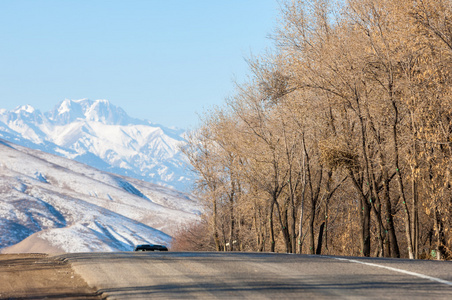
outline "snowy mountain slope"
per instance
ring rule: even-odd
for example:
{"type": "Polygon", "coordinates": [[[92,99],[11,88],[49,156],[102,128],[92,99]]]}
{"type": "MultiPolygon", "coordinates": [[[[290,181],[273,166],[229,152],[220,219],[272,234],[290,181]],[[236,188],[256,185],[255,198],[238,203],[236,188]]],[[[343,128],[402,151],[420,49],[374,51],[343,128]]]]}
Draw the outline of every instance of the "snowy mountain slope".
{"type": "Polygon", "coordinates": [[[34,150],[0,140],[0,249],[16,244],[31,236],[44,241],[53,247],[68,252],[101,251],[127,251],[132,249],[134,244],[145,243],[156,243],[168,245],[171,240],[171,236],[180,225],[197,220],[201,209],[198,203],[188,195],[154,184],[105,172],[65,158],[34,150]]]}
{"type": "Polygon", "coordinates": [[[0,137],[9,141],[28,147],[41,150],[76,160],[102,170],[140,179],[186,191],[193,179],[192,174],[187,171],[184,157],[179,150],[179,146],[185,142],[182,130],[174,130],[145,121],[132,118],[127,115],[124,110],[111,104],[106,100],[70,100],[66,99],[49,112],[43,113],[28,105],[21,106],[12,111],[0,110],[0,137]]]}

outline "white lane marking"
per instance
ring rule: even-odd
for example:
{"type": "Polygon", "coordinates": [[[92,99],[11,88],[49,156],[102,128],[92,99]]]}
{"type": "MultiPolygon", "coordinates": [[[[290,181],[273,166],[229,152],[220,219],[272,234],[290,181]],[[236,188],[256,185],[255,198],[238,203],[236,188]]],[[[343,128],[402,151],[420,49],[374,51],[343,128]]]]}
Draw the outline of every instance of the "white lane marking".
{"type": "Polygon", "coordinates": [[[342,258],[334,257],[329,256],[329,257],[337,260],[346,261],[362,264],[375,267],[391,270],[392,271],[401,273],[433,281],[452,286],[452,282],[422,274],[395,268],[376,264],[372,263],[364,262],[356,260],[342,258]]]}

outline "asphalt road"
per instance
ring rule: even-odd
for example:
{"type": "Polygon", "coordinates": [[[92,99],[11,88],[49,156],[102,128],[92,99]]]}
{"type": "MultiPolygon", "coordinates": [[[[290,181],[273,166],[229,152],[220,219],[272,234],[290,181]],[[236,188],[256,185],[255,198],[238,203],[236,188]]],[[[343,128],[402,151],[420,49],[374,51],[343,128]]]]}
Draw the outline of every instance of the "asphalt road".
{"type": "Polygon", "coordinates": [[[67,254],[55,258],[71,262],[73,269],[103,296],[109,299],[148,299],[152,298],[175,299],[213,299],[217,298],[226,299],[364,299],[452,299],[452,262],[398,260],[394,259],[347,258],[320,256],[259,253],[196,253],[160,252],[132,253],[121,252],[119,253],[89,253],[67,254]]]}

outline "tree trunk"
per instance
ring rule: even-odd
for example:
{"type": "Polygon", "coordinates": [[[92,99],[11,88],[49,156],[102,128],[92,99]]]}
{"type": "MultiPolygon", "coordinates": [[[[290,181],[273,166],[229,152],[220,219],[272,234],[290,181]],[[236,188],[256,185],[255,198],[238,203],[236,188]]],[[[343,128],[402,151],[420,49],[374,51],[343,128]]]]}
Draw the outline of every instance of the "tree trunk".
{"type": "Polygon", "coordinates": [[[302,190],[300,196],[301,194],[301,199],[299,216],[298,245],[298,253],[301,254],[302,252],[303,234],[303,230],[304,204],[305,200],[306,180],[306,157],[307,153],[305,144],[304,135],[302,135],[303,148],[304,148],[302,159],[302,171],[301,175],[302,179],[301,180],[302,190]]]}
{"type": "Polygon", "coordinates": [[[363,187],[360,188],[362,196],[361,198],[362,226],[362,255],[366,257],[370,257],[371,246],[370,229],[371,209],[370,198],[368,202],[367,198],[372,196],[372,190],[370,184],[371,181],[369,167],[369,158],[367,148],[366,123],[365,125],[364,119],[361,112],[360,99],[357,95],[356,99],[358,110],[358,116],[360,121],[361,133],[361,141],[362,153],[364,160],[365,179],[369,186],[369,190],[366,195],[363,187]]]}
{"type": "Polygon", "coordinates": [[[389,252],[387,255],[394,258],[400,258],[400,252],[397,237],[395,233],[394,224],[394,220],[393,216],[392,207],[389,191],[389,180],[387,172],[384,172],[383,175],[384,176],[383,181],[384,186],[383,187],[383,199],[385,203],[385,208],[386,226],[388,233],[388,240],[389,246],[388,248],[389,252]]]}
{"type": "Polygon", "coordinates": [[[411,229],[411,221],[409,209],[406,200],[404,189],[403,181],[399,164],[399,157],[398,138],[397,134],[398,114],[398,109],[392,94],[392,85],[390,85],[389,90],[390,96],[392,100],[392,104],[394,111],[394,120],[392,126],[393,143],[394,159],[394,164],[396,173],[396,177],[398,182],[400,197],[402,201],[403,207],[405,214],[405,221],[404,219],[405,227],[405,233],[407,241],[407,245],[408,255],[410,259],[414,259],[412,238],[411,229]]]}
{"type": "Polygon", "coordinates": [[[230,226],[229,245],[229,249],[230,251],[234,251],[235,233],[235,228],[234,209],[234,193],[232,192],[229,196],[230,204],[229,202],[230,208],[230,226]]]}
{"type": "Polygon", "coordinates": [[[362,214],[362,255],[366,257],[370,257],[371,246],[370,231],[370,221],[371,215],[370,217],[371,209],[370,205],[365,199],[361,198],[362,214]]]}
{"type": "Polygon", "coordinates": [[[315,254],[315,250],[314,231],[315,211],[315,204],[316,204],[314,199],[311,199],[311,216],[309,224],[309,236],[310,246],[309,253],[311,254],[315,254]]]}
{"type": "Polygon", "coordinates": [[[285,243],[286,253],[290,253],[290,244],[291,246],[289,232],[287,225],[287,211],[285,208],[281,213],[281,209],[279,204],[275,199],[274,201],[275,205],[277,209],[276,211],[278,218],[282,235],[283,235],[284,241],[285,243]]]}
{"type": "Polygon", "coordinates": [[[291,208],[291,230],[292,228],[291,237],[291,246],[292,250],[291,253],[296,253],[297,249],[296,242],[297,233],[296,235],[296,214],[295,201],[292,201],[291,208]]]}
{"type": "Polygon", "coordinates": [[[413,215],[411,225],[411,229],[413,244],[414,258],[417,259],[419,258],[419,254],[418,233],[418,218],[417,199],[418,197],[417,192],[417,188],[416,179],[414,178],[415,174],[412,174],[413,178],[412,179],[412,192],[413,194],[412,199],[413,215]]]}
{"type": "Polygon", "coordinates": [[[302,248],[303,230],[303,214],[304,196],[302,196],[302,200],[300,206],[299,220],[299,224],[298,243],[298,253],[301,254],[302,252],[302,248]]]}
{"type": "Polygon", "coordinates": [[[270,246],[270,252],[275,252],[275,240],[274,231],[273,216],[274,204],[273,198],[270,206],[269,221],[270,237],[270,241],[271,245],[270,246]]]}
{"type": "Polygon", "coordinates": [[[371,209],[370,204],[367,200],[362,188],[358,183],[354,175],[353,171],[349,168],[349,176],[351,179],[353,184],[360,196],[359,205],[360,214],[361,232],[360,240],[361,244],[361,254],[364,256],[370,256],[370,213],[371,209]]]}
{"type": "Polygon", "coordinates": [[[213,203],[213,236],[215,244],[216,251],[221,251],[220,247],[220,243],[219,238],[217,226],[217,205],[215,197],[214,196],[213,203]]]}
{"type": "Polygon", "coordinates": [[[316,251],[316,255],[321,255],[322,244],[323,238],[324,229],[325,225],[325,220],[321,225],[319,231],[318,237],[318,241],[316,251]]]}
{"type": "Polygon", "coordinates": [[[264,235],[262,232],[262,225],[261,227],[262,222],[261,221],[262,217],[261,213],[260,208],[257,204],[256,200],[255,198],[254,205],[254,225],[256,237],[256,241],[257,251],[259,252],[263,252],[264,244],[264,235]]]}
{"type": "Polygon", "coordinates": [[[436,241],[436,259],[438,260],[442,260],[445,256],[446,253],[444,245],[445,245],[444,232],[444,228],[443,224],[441,220],[441,216],[436,207],[434,209],[434,222],[436,241]]]}
{"type": "MultiPolygon", "coordinates": [[[[400,173],[400,169],[398,167],[398,157],[396,160],[396,167],[398,183],[399,187],[399,191],[403,206],[403,207],[405,214],[405,221],[404,219],[405,227],[405,233],[407,241],[407,245],[408,255],[410,259],[414,259],[413,247],[411,229],[411,218],[408,205],[407,204],[404,192],[402,177],[400,173]]],[[[396,156],[398,156],[397,153],[396,156]]]]}

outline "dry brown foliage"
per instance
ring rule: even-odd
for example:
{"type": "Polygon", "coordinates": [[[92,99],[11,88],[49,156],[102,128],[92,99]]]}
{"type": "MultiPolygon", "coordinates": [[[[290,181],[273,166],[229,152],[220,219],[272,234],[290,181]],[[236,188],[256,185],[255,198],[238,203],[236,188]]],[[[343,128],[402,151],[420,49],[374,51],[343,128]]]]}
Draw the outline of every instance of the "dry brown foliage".
{"type": "Polygon", "coordinates": [[[272,251],[350,255],[445,259],[452,258],[452,89],[452,0],[351,0],[345,1],[323,0],[307,1],[283,1],[279,26],[274,32],[275,48],[274,54],[249,59],[252,75],[248,81],[238,85],[234,96],[226,100],[226,105],[206,113],[202,125],[185,150],[200,179],[195,191],[206,204],[206,223],[203,231],[217,250],[248,251],[272,251]]]}

